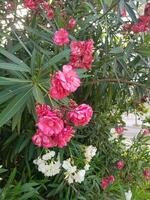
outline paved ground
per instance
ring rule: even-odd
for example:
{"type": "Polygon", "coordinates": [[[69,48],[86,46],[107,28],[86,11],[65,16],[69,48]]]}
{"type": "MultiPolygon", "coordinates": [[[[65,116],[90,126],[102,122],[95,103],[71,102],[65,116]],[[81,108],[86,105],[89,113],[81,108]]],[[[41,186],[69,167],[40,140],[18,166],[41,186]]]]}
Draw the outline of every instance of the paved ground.
{"type": "Polygon", "coordinates": [[[142,119],[139,119],[135,114],[131,113],[128,115],[124,114],[123,117],[122,115],[123,121],[125,121],[126,125],[124,133],[128,138],[132,138],[134,137],[140,132],[142,123],[142,119]]]}

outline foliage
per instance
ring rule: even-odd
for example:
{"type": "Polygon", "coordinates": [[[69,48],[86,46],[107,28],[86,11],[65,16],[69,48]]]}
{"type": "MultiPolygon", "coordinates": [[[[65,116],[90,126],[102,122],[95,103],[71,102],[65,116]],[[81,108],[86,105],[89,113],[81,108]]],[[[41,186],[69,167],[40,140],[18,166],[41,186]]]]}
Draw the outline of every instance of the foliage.
{"type": "Polygon", "coordinates": [[[149,157],[149,136],[143,136],[141,132],[134,140],[132,145],[129,149],[125,149],[124,138],[122,135],[118,140],[109,141],[111,128],[125,125],[121,117],[122,113],[127,112],[136,111],[139,106],[141,99],[144,95],[149,95],[150,83],[149,62],[150,50],[150,38],[149,34],[136,34],[124,32],[121,27],[124,21],[121,15],[121,9],[125,7],[129,16],[127,20],[137,22],[137,12],[142,5],[142,1],[107,0],[80,1],[76,0],[72,1],[66,0],[59,6],[59,1],[52,1],[52,5],[55,11],[55,16],[54,20],[49,20],[45,14],[44,10],[38,14],[33,10],[28,10],[27,14],[20,16],[17,10],[21,9],[23,14],[23,1],[19,1],[13,0],[14,10],[8,9],[8,5],[9,1],[0,0],[0,26],[1,30],[0,37],[0,125],[0,163],[8,171],[0,171],[2,179],[0,183],[0,199],[15,200],[37,199],[80,200],[124,200],[125,196],[124,192],[131,188],[134,200],[146,200],[150,198],[150,187],[143,177],[143,168],[150,168],[149,157]],[[35,106],[36,103],[46,103],[57,108],[62,104],[67,106],[69,99],[67,98],[61,101],[53,100],[47,95],[50,85],[50,81],[49,76],[62,68],[62,65],[69,62],[70,50],[68,45],[61,47],[54,45],[53,40],[53,35],[59,28],[66,27],[68,21],[71,16],[77,20],[77,25],[74,31],[69,32],[70,40],[86,40],[92,38],[94,41],[94,60],[92,68],[90,71],[77,70],[82,81],[82,85],[77,92],[71,95],[71,98],[75,99],[77,103],[87,103],[91,105],[94,111],[94,115],[92,120],[88,126],[79,128],[75,134],[69,145],[62,149],[54,148],[55,152],[60,152],[62,161],[71,155],[78,164],[82,163],[82,146],[91,144],[97,147],[97,154],[93,159],[89,170],[83,183],[70,185],[65,181],[63,173],[54,177],[48,178],[43,176],[36,168],[32,161],[46,150],[35,147],[31,140],[32,135],[35,133],[35,123],[36,119],[35,106]],[[102,178],[113,174],[115,177],[115,183],[111,185],[103,192],[101,185],[102,178]],[[116,164],[118,160],[124,160],[125,164],[125,168],[121,171],[117,171],[116,164]],[[61,14],[66,11],[66,16],[61,14]]]}

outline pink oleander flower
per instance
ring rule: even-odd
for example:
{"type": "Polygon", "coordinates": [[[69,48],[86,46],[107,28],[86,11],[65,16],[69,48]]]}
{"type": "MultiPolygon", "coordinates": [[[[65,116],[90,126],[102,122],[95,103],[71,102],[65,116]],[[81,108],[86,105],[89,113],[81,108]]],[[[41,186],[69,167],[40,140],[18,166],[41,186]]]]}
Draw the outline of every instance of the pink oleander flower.
{"type": "Polygon", "coordinates": [[[118,160],[117,165],[118,170],[122,170],[124,167],[124,161],[119,161],[118,160]]]}
{"type": "Polygon", "coordinates": [[[144,135],[149,135],[150,134],[150,130],[146,129],[144,129],[143,132],[144,135]]]}
{"type": "Polygon", "coordinates": [[[146,26],[148,25],[142,22],[138,22],[138,23],[132,25],[131,30],[132,31],[135,33],[146,32],[149,30],[148,26],[146,26]]]}
{"type": "Polygon", "coordinates": [[[39,129],[44,135],[49,136],[56,135],[58,134],[63,130],[64,126],[63,120],[59,118],[56,114],[52,113],[50,114],[52,115],[44,116],[40,117],[38,120],[37,125],[39,129]]]}
{"type": "Polygon", "coordinates": [[[132,24],[128,23],[127,23],[123,25],[122,28],[124,31],[130,31],[131,30],[132,24]]]}
{"type": "Polygon", "coordinates": [[[75,92],[80,85],[80,80],[75,70],[74,71],[71,65],[64,65],[63,67],[63,71],[58,71],[54,77],[53,77],[51,82],[52,84],[50,91],[50,94],[52,98],[58,99],[62,99],[70,94],[70,93],[75,92]]]}
{"type": "Polygon", "coordinates": [[[144,14],[147,16],[150,16],[150,3],[147,3],[145,6],[144,14]]]}
{"type": "Polygon", "coordinates": [[[37,4],[35,0],[24,0],[24,6],[27,8],[34,10],[37,8],[37,4]]]}
{"type": "Polygon", "coordinates": [[[104,191],[109,185],[109,184],[113,184],[115,180],[115,177],[112,175],[106,178],[104,178],[103,177],[101,186],[104,191]]]}
{"type": "Polygon", "coordinates": [[[116,133],[120,135],[121,134],[124,132],[124,128],[122,127],[116,127],[115,129],[116,133]]]}
{"type": "Polygon", "coordinates": [[[49,3],[45,1],[44,1],[42,5],[45,10],[48,11],[51,7],[49,3]]]}
{"type": "Polygon", "coordinates": [[[72,127],[68,125],[62,130],[62,132],[55,137],[55,140],[58,147],[63,147],[67,145],[67,144],[71,139],[74,135],[74,132],[73,127],[72,127]]]}
{"type": "Polygon", "coordinates": [[[72,30],[72,28],[73,30],[76,25],[76,20],[73,18],[71,18],[68,23],[68,29],[72,30]]]}
{"type": "Polygon", "coordinates": [[[145,169],[143,173],[144,173],[145,178],[149,181],[150,181],[150,169],[145,169]]]}
{"type": "Polygon", "coordinates": [[[126,17],[126,9],[124,8],[122,8],[121,12],[121,16],[124,17],[126,17]]]}
{"type": "Polygon", "coordinates": [[[38,129],[36,133],[36,134],[32,136],[32,142],[39,147],[43,146],[42,145],[42,136],[40,135],[42,135],[38,129]]]}
{"type": "Polygon", "coordinates": [[[36,112],[38,117],[46,116],[47,115],[51,114],[52,110],[51,109],[48,105],[44,104],[36,104],[36,112]]]}
{"type": "Polygon", "coordinates": [[[88,124],[91,119],[93,114],[93,110],[92,109],[89,105],[83,104],[80,105],[73,109],[69,112],[68,111],[67,118],[67,119],[71,121],[75,126],[83,126],[87,124],[88,124]]]}
{"type": "Polygon", "coordinates": [[[112,175],[108,177],[109,183],[109,184],[113,184],[115,180],[115,177],[112,175]]]}
{"type": "Polygon", "coordinates": [[[103,178],[102,181],[101,186],[104,191],[108,186],[109,184],[109,180],[107,178],[103,178]]]}
{"type": "Polygon", "coordinates": [[[71,50],[70,63],[73,67],[77,68],[90,69],[91,67],[91,65],[93,61],[93,55],[92,57],[93,50],[94,46],[93,48],[93,42],[94,44],[93,40],[89,40],[87,41],[72,41],[70,46],[71,50]]]}
{"type": "Polygon", "coordinates": [[[63,46],[64,44],[68,44],[69,42],[69,35],[67,31],[64,29],[63,28],[59,29],[59,30],[55,32],[53,39],[54,43],[59,46],[63,46]]]}
{"type": "Polygon", "coordinates": [[[42,137],[42,145],[44,148],[48,148],[55,147],[56,146],[55,142],[51,139],[52,138],[44,135],[42,137]]]}
{"type": "Polygon", "coordinates": [[[47,17],[50,21],[51,20],[54,18],[55,14],[53,9],[49,9],[47,12],[47,17]]]}
{"type": "Polygon", "coordinates": [[[148,16],[142,15],[144,16],[140,16],[138,20],[140,22],[147,25],[150,23],[150,16],[148,16]]]}

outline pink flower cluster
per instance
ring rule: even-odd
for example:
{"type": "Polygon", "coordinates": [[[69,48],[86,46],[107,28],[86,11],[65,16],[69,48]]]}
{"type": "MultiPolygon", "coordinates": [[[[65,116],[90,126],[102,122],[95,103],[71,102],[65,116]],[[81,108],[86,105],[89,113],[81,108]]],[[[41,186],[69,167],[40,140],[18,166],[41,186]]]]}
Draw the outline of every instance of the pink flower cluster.
{"type": "Polygon", "coordinates": [[[71,65],[65,65],[64,64],[63,69],[64,70],[56,72],[55,76],[52,77],[51,83],[50,94],[52,98],[57,99],[62,99],[67,96],[71,94],[69,93],[75,92],[80,85],[80,80],[76,72],[71,65]]]}
{"type": "Polygon", "coordinates": [[[64,44],[68,44],[69,42],[69,33],[63,28],[59,29],[59,30],[55,32],[53,40],[55,44],[59,46],[63,46],[64,44]]]}
{"type": "Polygon", "coordinates": [[[93,112],[91,107],[90,106],[85,104],[77,105],[75,106],[77,107],[72,107],[68,113],[63,113],[60,111],[56,109],[55,110],[51,109],[48,105],[44,104],[40,105],[39,104],[36,106],[37,118],[38,116],[37,125],[37,129],[36,133],[32,138],[33,143],[39,147],[49,148],[52,147],[62,147],[66,146],[73,136],[75,131],[74,131],[73,127],[69,125],[69,122],[71,122],[76,126],[83,126],[87,124],[91,120],[93,112]],[[67,120],[64,120],[64,116],[66,116],[67,114],[67,120]],[[83,118],[84,115],[84,120],[83,118]]]}
{"type": "MultiPolygon", "coordinates": [[[[57,73],[53,76],[51,81],[50,96],[55,99],[62,99],[70,95],[71,93],[76,91],[80,85],[80,80],[75,70],[75,69],[79,68],[86,69],[90,69],[93,59],[92,52],[93,54],[93,40],[90,40],[86,41],[72,41],[70,45],[71,51],[70,61],[69,64],[63,66],[63,70],[61,71],[55,72],[57,73]]],[[[62,46],[69,43],[69,35],[67,31],[63,28],[62,28],[55,32],[53,39],[54,43],[59,46],[62,46]]],[[[73,18],[68,22],[70,22],[70,28],[73,28],[76,22],[73,18]]]]}
{"type": "Polygon", "coordinates": [[[150,181],[150,169],[145,169],[144,171],[144,175],[147,180],[150,181]]]}
{"type": "Polygon", "coordinates": [[[122,127],[116,127],[115,129],[116,133],[120,135],[124,132],[124,128],[122,127]]]}
{"type": "Polygon", "coordinates": [[[47,16],[49,20],[52,20],[53,19],[55,15],[54,11],[48,2],[47,2],[43,0],[24,0],[24,6],[29,9],[34,10],[38,10],[39,6],[42,6],[45,10],[47,16]]]}
{"type": "Polygon", "coordinates": [[[140,16],[137,23],[132,24],[128,23],[130,24],[124,24],[123,26],[123,30],[126,31],[133,31],[135,33],[145,32],[149,31],[150,19],[150,3],[147,3],[145,7],[144,15],[140,16]]]}
{"type": "Polygon", "coordinates": [[[143,132],[144,135],[150,135],[150,130],[148,129],[144,129],[143,132]]]}
{"type": "Polygon", "coordinates": [[[115,179],[116,178],[112,175],[106,178],[103,178],[102,181],[101,186],[104,191],[109,185],[114,183],[115,179]]]}
{"type": "Polygon", "coordinates": [[[118,170],[122,170],[123,169],[125,164],[124,165],[124,161],[121,161],[121,160],[117,162],[117,166],[118,170]]]}
{"type": "MultiPolygon", "coordinates": [[[[70,123],[76,126],[84,126],[88,124],[91,119],[93,114],[93,110],[89,105],[83,104],[78,106],[75,102],[71,100],[68,108],[64,106],[62,107],[62,111],[51,109],[48,105],[42,104],[44,105],[37,105],[36,110],[38,119],[37,122],[37,132],[32,138],[33,143],[38,146],[48,148],[57,146],[58,147],[62,147],[66,145],[70,140],[73,136],[74,130],[70,123]]],[[[90,69],[93,58],[92,56],[93,46],[93,40],[88,41],[78,41],[80,42],[75,41],[71,42],[71,56],[70,63],[63,66],[62,70],[57,71],[51,78],[51,86],[49,92],[50,96],[54,99],[60,100],[68,96],[77,90],[81,83],[75,68],[83,68],[90,69]],[[75,60],[72,60],[74,56],[75,60]]],[[[63,28],[62,28],[55,32],[53,39],[55,44],[59,46],[62,46],[69,43],[69,35],[67,31],[63,28]]],[[[73,29],[76,24],[76,19],[70,18],[68,29],[73,29]]],[[[49,5],[43,3],[45,10],[49,10],[49,5]]]]}
{"type": "MultiPolygon", "coordinates": [[[[87,69],[87,70],[91,69],[91,65],[93,60],[92,52],[93,54],[93,39],[86,41],[72,41],[70,45],[71,50],[70,63],[74,68],[78,68],[87,69]]],[[[64,44],[68,44],[69,42],[69,35],[67,31],[64,29],[62,28],[55,32],[53,40],[55,44],[59,46],[63,46],[64,44]]],[[[70,26],[72,26],[71,23],[70,26]]]]}
{"type": "Polygon", "coordinates": [[[57,146],[60,147],[66,146],[67,144],[73,136],[74,132],[74,131],[73,127],[68,125],[63,121],[61,112],[60,112],[57,110],[52,110],[48,105],[44,104],[42,105],[37,105],[36,107],[37,117],[38,115],[37,126],[38,128],[35,135],[32,138],[33,143],[39,147],[41,147],[48,148],[57,146]]]}
{"type": "Polygon", "coordinates": [[[82,104],[77,107],[73,109],[69,112],[68,111],[67,118],[68,120],[72,122],[75,126],[83,126],[87,124],[88,124],[91,119],[93,114],[93,110],[92,109],[89,105],[83,104],[82,104]]]}
{"type": "Polygon", "coordinates": [[[75,28],[76,24],[76,20],[73,18],[71,18],[68,23],[68,27],[66,27],[70,30],[73,30],[75,28]]]}
{"type": "Polygon", "coordinates": [[[72,41],[70,46],[71,50],[70,64],[76,68],[80,68],[89,70],[90,68],[91,70],[91,66],[93,59],[92,52],[93,54],[93,41],[91,38],[90,40],[84,41],[72,41]]]}

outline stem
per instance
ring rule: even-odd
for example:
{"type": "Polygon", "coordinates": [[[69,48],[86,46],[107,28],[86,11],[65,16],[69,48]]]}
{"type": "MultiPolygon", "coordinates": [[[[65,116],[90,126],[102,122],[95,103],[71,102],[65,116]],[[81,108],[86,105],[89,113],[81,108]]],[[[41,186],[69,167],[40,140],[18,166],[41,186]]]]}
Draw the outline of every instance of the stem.
{"type": "Polygon", "coordinates": [[[38,84],[41,89],[47,94],[45,95],[48,95],[51,105],[54,107],[52,100],[47,90],[40,84],[38,84]]]}

